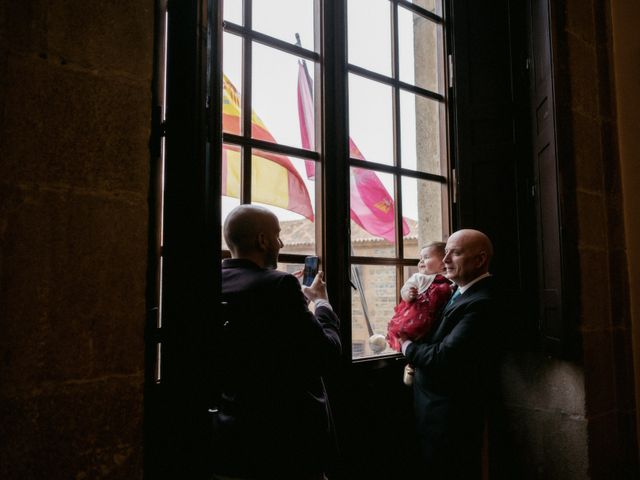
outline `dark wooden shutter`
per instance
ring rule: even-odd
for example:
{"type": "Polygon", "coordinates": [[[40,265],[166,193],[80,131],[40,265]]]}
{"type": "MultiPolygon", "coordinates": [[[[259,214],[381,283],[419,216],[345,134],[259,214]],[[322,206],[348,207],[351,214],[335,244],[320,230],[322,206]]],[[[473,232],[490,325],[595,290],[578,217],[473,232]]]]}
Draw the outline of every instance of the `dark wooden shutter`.
{"type": "Polygon", "coordinates": [[[548,0],[530,0],[531,40],[531,108],[533,159],[535,177],[533,186],[536,208],[538,231],[538,286],[540,299],[539,326],[547,351],[560,354],[564,341],[562,298],[562,249],[558,192],[559,183],[556,138],[556,124],[553,71],[550,28],[550,13],[548,0]]]}
{"type": "MultiPolygon", "coordinates": [[[[526,7],[523,2],[506,0],[479,2],[471,0],[453,0],[453,49],[455,109],[454,133],[456,141],[455,164],[459,181],[455,228],[476,228],[488,234],[494,243],[495,254],[491,269],[502,289],[508,324],[518,340],[526,342],[537,339],[535,236],[535,218],[532,199],[529,193],[532,173],[528,92],[526,7]]],[[[513,346],[513,336],[508,343],[513,346]]]]}

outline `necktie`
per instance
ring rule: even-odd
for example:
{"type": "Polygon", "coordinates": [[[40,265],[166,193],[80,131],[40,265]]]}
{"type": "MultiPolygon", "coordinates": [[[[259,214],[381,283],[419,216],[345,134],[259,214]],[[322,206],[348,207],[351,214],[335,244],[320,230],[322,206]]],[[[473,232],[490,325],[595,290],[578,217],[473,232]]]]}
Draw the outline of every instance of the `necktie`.
{"type": "Polygon", "coordinates": [[[445,308],[447,308],[452,305],[455,300],[461,293],[459,288],[456,288],[448,302],[445,308]]]}

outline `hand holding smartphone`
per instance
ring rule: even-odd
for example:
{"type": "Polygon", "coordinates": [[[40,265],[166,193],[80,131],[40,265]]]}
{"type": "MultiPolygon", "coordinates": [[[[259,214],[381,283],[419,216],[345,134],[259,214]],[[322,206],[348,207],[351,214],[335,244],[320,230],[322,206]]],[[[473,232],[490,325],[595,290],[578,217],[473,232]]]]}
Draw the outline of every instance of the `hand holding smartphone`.
{"type": "Polygon", "coordinates": [[[303,279],[302,283],[306,286],[310,286],[313,282],[318,271],[319,261],[319,256],[307,256],[305,259],[303,274],[303,279]]]}

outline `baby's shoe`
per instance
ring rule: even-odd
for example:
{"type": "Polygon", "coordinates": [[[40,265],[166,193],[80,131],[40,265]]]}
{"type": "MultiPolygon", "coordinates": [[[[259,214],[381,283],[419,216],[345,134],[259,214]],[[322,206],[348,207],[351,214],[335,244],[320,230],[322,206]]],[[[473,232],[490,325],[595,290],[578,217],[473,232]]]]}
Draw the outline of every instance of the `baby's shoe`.
{"type": "Polygon", "coordinates": [[[414,369],[410,364],[407,364],[404,369],[403,380],[404,384],[410,387],[413,383],[415,370],[414,369]]]}

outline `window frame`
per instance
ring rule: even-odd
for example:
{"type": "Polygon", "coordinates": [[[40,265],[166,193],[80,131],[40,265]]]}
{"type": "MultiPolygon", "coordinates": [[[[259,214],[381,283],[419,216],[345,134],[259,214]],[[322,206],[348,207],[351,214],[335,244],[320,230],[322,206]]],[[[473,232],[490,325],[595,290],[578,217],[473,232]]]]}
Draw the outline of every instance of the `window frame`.
{"type": "MultiPolygon", "coordinates": [[[[348,62],[347,0],[334,1],[314,0],[316,52],[253,30],[252,0],[243,0],[243,26],[222,19],[219,27],[223,33],[237,35],[243,42],[241,135],[215,130],[210,138],[221,138],[222,144],[237,144],[242,150],[242,178],[240,203],[251,203],[251,150],[257,148],[280,154],[313,160],[320,164],[319,185],[316,189],[316,217],[315,226],[316,252],[322,260],[332,302],[341,315],[343,342],[350,345],[352,340],[351,265],[394,266],[396,282],[395,296],[398,301],[405,268],[415,265],[416,259],[404,257],[404,243],[402,235],[402,179],[407,178],[439,184],[443,189],[441,205],[443,236],[451,230],[453,212],[451,188],[452,142],[451,118],[453,114],[450,102],[451,92],[448,52],[447,0],[440,0],[440,15],[405,0],[387,0],[391,11],[392,73],[388,76],[371,71],[348,62]],[[314,63],[314,95],[316,106],[316,140],[315,151],[251,138],[252,86],[252,47],[253,41],[314,63]],[[350,217],[348,206],[349,178],[352,166],[393,175],[394,192],[395,240],[395,257],[376,257],[352,255],[350,217]],[[349,118],[348,85],[351,74],[392,87],[394,138],[393,166],[349,157],[349,118]],[[401,167],[400,124],[400,95],[402,91],[439,102],[440,108],[446,110],[440,127],[441,157],[441,175],[401,167]],[[441,27],[443,91],[439,93],[400,80],[398,14],[399,7],[421,16],[441,27]],[[324,218],[344,218],[344,222],[324,222],[324,218]],[[343,246],[336,245],[335,238],[345,238],[343,246]],[[343,199],[338,206],[331,198],[343,199]],[[335,158],[329,163],[325,158],[335,158]]],[[[304,263],[304,254],[280,253],[279,263],[304,263]]],[[[222,77],[222,62],[212,58],[209,67],[222,77]]],[[[348,359],[352,362],[374,361],[390,354],[348,359]]],[[[218,45],[218,58],[222,58],[222,46],[218,45]]],[[[229,257],[229,251],[221,250],[222,257],[229,257]]],[[[222,8],[224,0],[217,0],[218,8],[222,8]]]]}
{"type": "MultiPolygon", "coordinates": [[[[391,11],[392,62],[391,77],[353,64],[346,61],[346,83],[351,74],[392,87],[393,131],[393,165],[384,164],[348,157],[348,168],[357,167],[393,175],[395,189],[391,192],[394,202],[395,236],[395,257],[365,256],[349,254],[348,266],[394,266],[396,283],[396,304],[399,300],[401,286],[405,280],[404,273],[405,268],[415,266],[418,260],[411,258],[404,258],[404,243],[402,233],[402,179],[409,178],[440,184],[443,188],[442,205],[443,238],[451,232],[455,196],[452,193],[452,175],[447,174],[452,171],[453,161],[453,139],[451,98],[453,94],[450,67],[448,46],[450,33],[447,20],[448,0],[439,1],[441,15],[436,14],[405,0],[388,0],[391,11]],[[443,81],[444,85],[443,94],[438,93],[400,80],[398,8],[403,8],[441,26],[443,81]],[[441,147],[447,150],[441,154],[441,175],[402,167],[400,95],[402,91],[440,102],[440,108],[445,110],[444,121],[440,128],[441,147]]],[[[351,358],[353,363],[360,363],[399,357],[398,353],[382,353],[377,355],[351,358]]],[[[348,306],[350,327],[352,322],[353,307],[350,302],[348,306]]],[[[348,99],[345,108],[348,123],[348,99]]],[[[351,242],[349,233],[347,243],[351,242]]]]}

